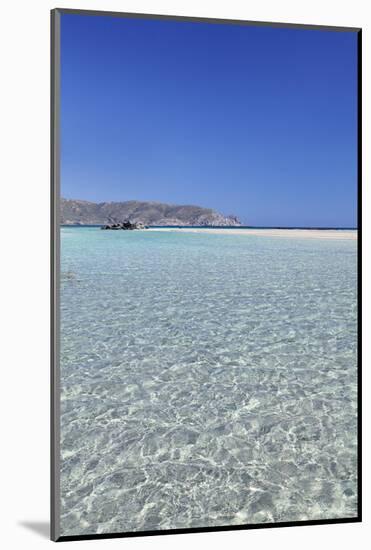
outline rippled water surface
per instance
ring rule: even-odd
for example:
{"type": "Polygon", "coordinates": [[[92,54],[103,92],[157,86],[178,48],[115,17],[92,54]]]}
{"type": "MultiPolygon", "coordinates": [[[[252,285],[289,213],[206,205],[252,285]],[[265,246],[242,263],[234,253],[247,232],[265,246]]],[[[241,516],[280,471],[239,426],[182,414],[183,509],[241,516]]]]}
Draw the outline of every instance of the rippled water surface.
{"type": "Polygon", "coordinates": [[[61,228],[61,535],[68,535],[229,525],[351,517],[356,516],[356,344],[356,241],[154,232],[101,231],[97,228],[61,228]]]}

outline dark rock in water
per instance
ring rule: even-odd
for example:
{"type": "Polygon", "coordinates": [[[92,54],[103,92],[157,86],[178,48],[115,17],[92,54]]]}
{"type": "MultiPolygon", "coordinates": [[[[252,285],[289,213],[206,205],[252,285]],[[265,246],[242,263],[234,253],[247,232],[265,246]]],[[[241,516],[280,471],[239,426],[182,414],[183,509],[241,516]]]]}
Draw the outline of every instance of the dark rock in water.
{"type": "Polygon", "coordinates": [[[147,229],[147,225],[146,227],[142,222],[130,222],[129,220],[125,220],[125,221],[118,223],[107,224],[102,226],[101,229],[106,230],[140,230],[147,229]]]}

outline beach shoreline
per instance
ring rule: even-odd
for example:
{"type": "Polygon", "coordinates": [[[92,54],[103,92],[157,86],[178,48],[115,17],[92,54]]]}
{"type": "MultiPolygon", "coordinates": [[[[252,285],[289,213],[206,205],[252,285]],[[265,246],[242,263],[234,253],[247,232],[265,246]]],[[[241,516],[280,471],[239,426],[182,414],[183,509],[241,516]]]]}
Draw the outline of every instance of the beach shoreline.
{"type": "Polygon", "coordinates": [[[349,230],[293,229],[264,229],[234,228],[213,228],[209,227],[205,228],[184,227],[180,228],[172,227],[164,227],[158,228],[150,227],[145,231],[158,232],[170,232],[191,233],[206,234],[229,235],[242,235],[249,236],[272,237],[292,238],[315,239],[344,240],[357,240],[357,230],[349,230]]]}

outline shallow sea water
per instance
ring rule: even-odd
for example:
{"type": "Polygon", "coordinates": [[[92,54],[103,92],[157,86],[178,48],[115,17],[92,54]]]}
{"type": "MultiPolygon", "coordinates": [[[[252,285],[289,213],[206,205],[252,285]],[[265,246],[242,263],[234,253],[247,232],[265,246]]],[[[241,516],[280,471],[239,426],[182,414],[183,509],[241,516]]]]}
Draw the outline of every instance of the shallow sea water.
{"type": "Polygon", "coordinates": [[[356,241],[155,232],[102,231],[98,228],[61,228],[61,535],[74,535],[353,517],[357,516],[357,413],[356,241]]]}

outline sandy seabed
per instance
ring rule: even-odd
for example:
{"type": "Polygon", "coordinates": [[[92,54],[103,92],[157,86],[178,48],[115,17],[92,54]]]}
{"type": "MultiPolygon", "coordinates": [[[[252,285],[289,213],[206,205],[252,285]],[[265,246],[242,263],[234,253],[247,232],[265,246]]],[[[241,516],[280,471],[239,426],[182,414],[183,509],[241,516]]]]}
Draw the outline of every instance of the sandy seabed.
{"type": "Polygon", "coordinates": [[[349,518],[357,517],[357,241],[343,236],[356,236],[356,231],[225,228],[171,228],[143,231],[101,231],[99,227],[61,228],[60,505],[60,530],[62,535],[80,535],[349,518]],[[274,234],[293,238],[258,238],[274,234]]]}

